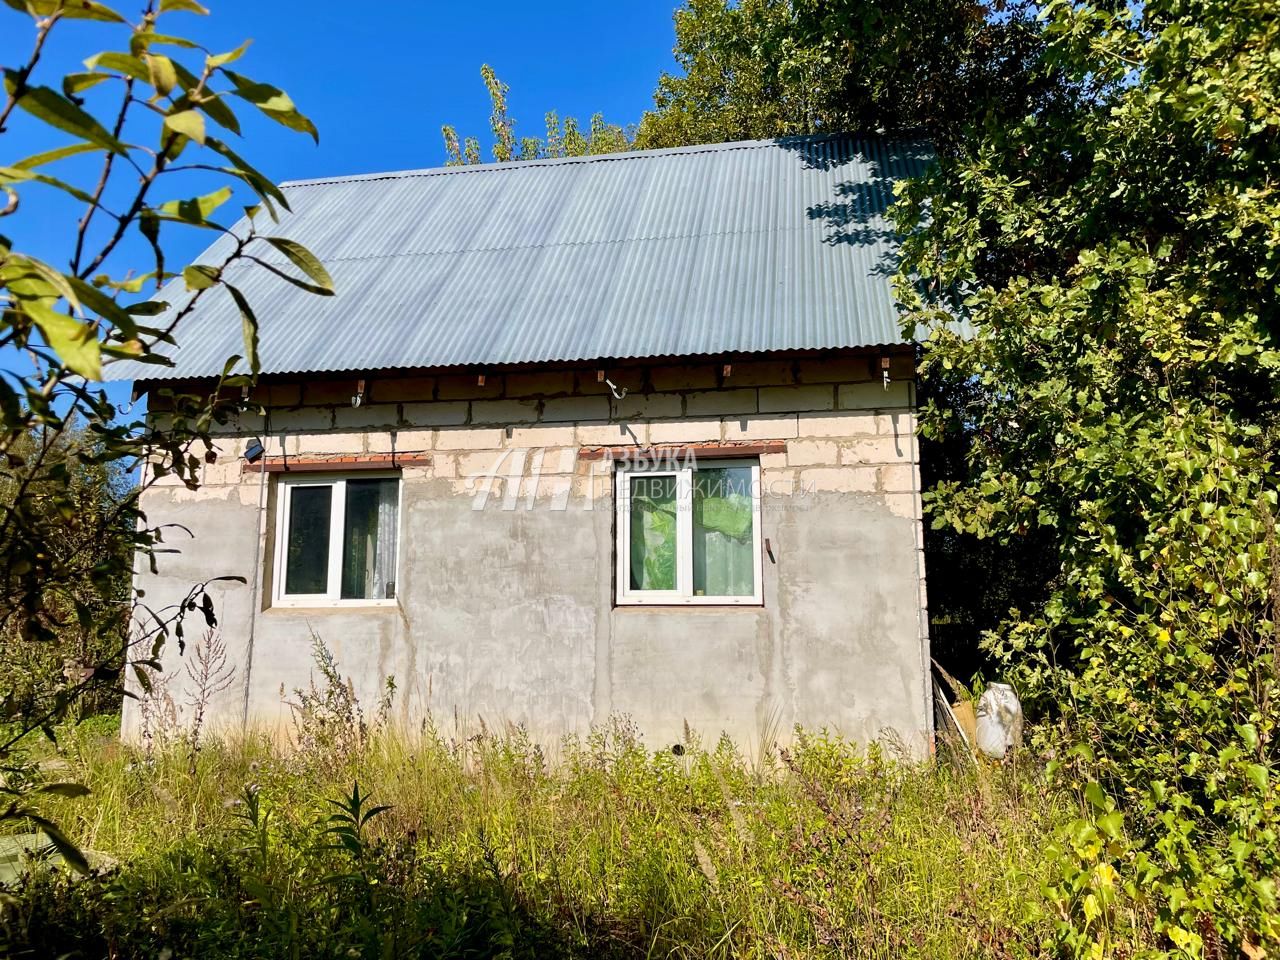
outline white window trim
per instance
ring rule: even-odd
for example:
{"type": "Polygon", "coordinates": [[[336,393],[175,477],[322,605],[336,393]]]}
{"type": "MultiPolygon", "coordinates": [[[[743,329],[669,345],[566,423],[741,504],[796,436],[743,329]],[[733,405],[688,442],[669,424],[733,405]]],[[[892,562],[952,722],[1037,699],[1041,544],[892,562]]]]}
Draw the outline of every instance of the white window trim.
{"type": "Polygon", "coordinates": [[[399,602],[403,556],[403,485],[399,471],[359,471],[355,472],[312,472],[291,476],[280,476],[278,480],[273,573],[273,606],[289,608],[346,607],[395,607],[399,602]],[[348,480],[393,479],[397,481],[397,503],[396,598],[341,598],[341,569],[345,511],[345,485],[348,480]],[[287,554],[286,547],[293,488],[306,486],[327,486],[333,488],[330,518],[330,554],[327,580],[332,590],[322,594],[285,594],[287,554]]]}
{"type": "Polygon", "coordinates": [[[701,461],[704,468],[749,466],[752,470],[751,484],[753,507],[753,594],[749,596],[693,596],[693,533],[692,510],[693,473],[697,466],[675,468],[649,467],[643,464],[618,464],[615,476],[616,577],[615,601],[618,606],[763,606],[763,568],[762,555],[760,466],[758,459],[717,459],[701,461]],[[677,589],[673,591],[630,590],[630,506],[630,477],[642,473],[649,476],[674,476],[677,481],[677,589]]]}

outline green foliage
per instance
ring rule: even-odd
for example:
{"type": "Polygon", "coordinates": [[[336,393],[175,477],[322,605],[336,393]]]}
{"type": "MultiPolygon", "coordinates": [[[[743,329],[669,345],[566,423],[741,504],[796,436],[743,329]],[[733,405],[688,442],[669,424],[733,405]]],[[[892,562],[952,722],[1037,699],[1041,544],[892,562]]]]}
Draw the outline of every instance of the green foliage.
{"type": "Polygon", "coordinates": [[[6,666],[0,670],[0,763],[6,764],[3,791],[14,798],[2,819],[28,816],[58,842],[56,830],[23,805],[20,786],[31,772],[18,766],[21,740],[38,729],[52,737],[60,719],[118,696],[122,673],[133,665],[144,688],[162,645],[171,635],[182,643],[182,619],[199,612],[211,628],[217,619],[207,584],[194,584],[186,600],[167,610],[146,609],[128,588],[135,552],[151,563],[167,545],[139,508],[140,489],[128,489],[123,479],[145,462],[147,484],[168,476],[197,487],[212,427],[238,412],[237,395],[253,378],[227,375],[205,396],[158,391],[151,399],[165,414],[143,422],[118,409],[94,385],[109,364],[123,359],[163,365],[192,311],[207,296],[230,295],[244,318],[246,360],[257,375],[257,320],[243,293],[226,281],[231,268],[256,264],[314,293],[332,294],[332,280],[314,257],[295,243],[258,232],[288,204],[282,192],[215,134],[242,132],[237,107],[249,106],[274,123],[315,136],[315,128],[281,89],[229,70],[246,48],[216,54],[168,30],[174,13],[208,13],[192,0],[148,3],[133,24],[104,4],[82,0],[8,0],[1,20],[8,32],[31,31],[30,54],[2,72],[0,139],[19,155],[0,165],[0,223],[52,190],[78,201],[80,214],[63,225],[65,268],[43,262],[0,234],[0,346],[29,362],[0,374],[0,642],[6,666]],[[209,230],[231,238],[225,260],[172,272],[164,254],[168,236],[179,227],[209,230]],[[48,46],[62,44],[62,53],[115,36],[114,51],[82,50],[85,71],[49,77],[48,46]],[[248,227],[233,236],[213,218],[236,186],[255,197],[248,227]],[[66,142],[30,157],[11,140],[20,122],[42,124],[66,142]],[[141,236],[150,252],[144,263],[127,262],[128,238],[141,236]],[[169,280],[168,303],[143,298],[145,285],[160,290],[169,280]]]}
{"type": "Polygon", "coordinates": [[[662,75],[654,95],[655,109],[643,115],[636,138],[637,147],[650,148],[816,133],[861,131],[922,132],[941,148],[957,138],[976,114],[998,104],[999,114],[1016,113],[1047,94],[1047,88],[1028,75],[1027,68],[1041,42],[1031,4],[941,0],[906,5],[888,0],[742,0],[688,0],[675,14],[676,43],[674,54],[682,73],[662,75]]]}
{"type": "Polygon", "coordinates": [[[1050,925],[1028,917],[1028,906],[1043,902],[1038,876],[1019,868],[1038,863],[1039,846],[1071,813],[1032,771],[1013,769],[982,774],[904,763],[827,736],[801,734],[784,755],[771,749],[753,766],[724,741],[707,750],[689,738],[682,756],[647,750],[627,723],[620,721],[561,747],[553,764],[522,731],[378,732],[338,767],[325,752],[282,753],[277,735],[210,742],[193,771],[182,749],[144,754],[113,742],[83,752],[75,773],[95,791],[76,803],[50,796],[47,811],[71,826],[80,844],[119,859],[119,868],[76,881],[39,869],[8,891],[14,899],[0,914],[6,956],[77,951],[86,956],[157,954],[227,957],[971,957],[1034,953],[1050,925]]]}
{"type": "Polygon", "coordinates": [[[1046,46],[1038,70],[1070,95],[1013,123],[988,125],[903,196],[902,223],[909,232],[899,290],[915,329],[928,333],[925,377],[969,390],[980,400],[959,410],[932,404],[923,415],[926,432],[968,432],[968,477],[935,486],[930,506],[934,524],[1004,544],[1042,537],[1057,557],[1048,595],[989,637],[990,648],[1044,717],[1041,747],[1082,744],[1056,767],[1083,792],[1087,812],[1058,845],[1057,944],[1075,954],[1141,953],[1146,921],[1180,955],[1223,956],[1280,949],[1275,879],[1280,873],[1275,626],[1280,587],[1276,516],[1277,353],[1275,319],[1280,313],[1280,59],[1280,26],[1271,3],[1158,0],[1134,8],[1054,2],[1045,11],[1046,46]]]}
{"type": "MultiPolygon", "coordinates": [[[[606,122],[601,114],[592,115],[587,133],[582,132],[576,119],[568,116],[562,122],[555,111],[548,112],[545,117],[546,129],[545,140],[534,137],[516,138],[516,122],[508,113],[507,103],[508,85],[500,81],[491,67],[486,64],[481,67],[481,74],[492,103],[490,126],[493,139],[491,151],[495,162],[594,155],[621,152],[631,149],[634,132],[606,122]]],[[[483,162],[479,140],[469,136],[460,143],[456,129],[449,124],[442,127],[448,166],[477,164],[483,162]]]]}

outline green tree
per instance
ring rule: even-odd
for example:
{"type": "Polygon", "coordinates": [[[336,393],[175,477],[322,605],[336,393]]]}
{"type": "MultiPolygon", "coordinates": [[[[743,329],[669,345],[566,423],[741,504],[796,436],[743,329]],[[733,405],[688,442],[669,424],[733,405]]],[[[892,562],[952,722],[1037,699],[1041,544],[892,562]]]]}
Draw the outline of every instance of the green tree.
{"type": "MultiPolygon", "coordinates": [[[[25,638],[12,621],[0,635],[0,685],[16,708],[24,703],[34,707],[47,692],[85,678],[98,664],[121,660],[127,643],[133,538],[128,511],[120,509],[131,496],[133,483],[120,461],[103,461],[102,446],[84,426],[74,422],[58,432],[36,427],[11,444],[9,455],[26,461],[41,455],[49,469],[28,485],[20,503],[17,499],[17,481],[11,473],[0,474],[0,505],[30,514],[29,524],[58,529],[59,535],[45,546],[64,576],[45,584],[43,594],[33,606],[46,629],[25,638]]],[[[119,709],[121,692],[118,684],[87,691],[72,708],[78,716],[119,709]]]]}
{"type": "Polygon", "coordinates": [[[217,616],[204,584],[194,584],[184,604],[132,620],[127,637],[119,615],[107,613],[129,573],[134,552],[153,563],[162,539],[138,508],[138,489],[103,500],[82,482],[89,470],[111,479],[148,460],[150,476],[171,475],[194,487],[213,424],[225,421],[257,374],[257,319],[246,297],[229,281],[254,264],[316,293],[332,293],[330,276],[308,251],[287,239],[259,232],[289,206],[282,192],[221,138],[242,132],[235,105],[248,106],[290,129],[316,136],[315,128],[282,90],[231,70],[248,45],[218,54],[179,34],[182,16],[208,13],[196,0],[151,0],[134,24],[96,0],[7,0],[6,29],[31,29],[29,56],[3,71],[0,140],[18,156],[0,167],[1,219],[53,190],[79,203],[79,215],[66,223],[65,268],[42,261],[0,235],[0,347],[28,358],[26,373],[6,370],[0,380],[0,634],[11,658],[73,663],[62,675],[0,676],[11,685],[0,692],[0,761],[11,802],[0,818],[26,817],[42,825],[72,863],[82,863],[77,852],[30,808],[20,747],[33,730],[49,732],[88,694],[117,686],[123,669],[132,664],[144,686],[161,646],[172,634],[181,642],[183,616],[197,610],[210,622],[217,616]],[[172,413],[146,421],[131,419],[94,386],[106,365],[123,358],[161,364],[196,306],[208,296],[232,296],[244,319],[246,376],[227,373],[209,394],[165,396],[172,413]],[[230,235],[229,254],[220,262],[188,266],[175,274],[165,255],[166,238],[179,227],[230,235]],[[88,53],[84,70],[46,78],[50,37],[69,44],[104,35],[103,27],[116,27],[119,49],[88,53]],[[62,145],[27,157],[12,139],[19,115],[63,136],[62,145]],[[232,183],[248,188],[256,199],[245,228],[234,235],[213,217],[232,195],[232,183]],[[128,238],[140,238],[152,253],[145,263],[130,262],[128,238]],[[172,304],[140,296],[149,283],[158,291],[173,279],[172,304]],[[123,534],[119,548],[95,542],[94,530],[123,534]],[[208,192],[189,195],[182,181],[208,192]]]}
{"type": "Polygon", "coordinates": [[[966,473],[934,487],[929,508],[935,525],[1007,545],[1045,538],[1056,556],[1050,591],[987,640],[1031,704],[1056,723],[1041,729],[1041,746],[1058,754],[1055,765],[1079,784],[1090,812],[1063,841],[1053,888],[1061,903],[1060,947],[1084,955],[1131,955],[1148,923],[1186,956],[1224,956],[1280,949],[1276,881],[1280,874],[1279,681],[1274,636],[1280,597],[1276,461],[1280,294],[1280,25],[1271,0],[1154,0],[1133,8],[1054,1],[1044,10],[1047,44],[1037,70],[1070,96],[1012,122],[985,125],[906,192],[899,211],[907,239],[898,287],[910,327],[929,336],[923,369],[927,382],[969,390],[978,400],[960,410],[935,403],[924,410],[923,428],[935,437],[966,434],[966,473]]]}
{"type": "MultiPolygon", "coordinates": [[[[631,150],[634,133],[622,127],[607,123],[599,112],[593,115],[586,133],[582,132],[576,119],[569,116],[562,121],[554,110],[545,115],[546,134],[544,140],[537,137],[516,137],[516,120],[509,115],[507,104],[508,85],[498,79],[492,67],[486,64],[481,67],[481,75],[491,100],[490,128],[493,138],[491,153],[495,162],[595,155],[631,150]]],[[[460,141],[455,127],[446,124],[442,128],[447,166],[478,164],[483,162],[479,139],[469,136],[460,141]]]]}
{"type": "Polygon", "coordinates": [[[1041,31],[1030,4],[960,0],[936,0],[907,4],[884,0],[690,0],[675,13],[677,74],[663,74],[654,93],[655,109],[644,114],[637,135],[637,147],[646,148],[829,132],[918,131],[945,150],[971,123],[1021,110],[1052,93],[1052,85],[1032,77],[1028,71],[1041,45],[1041,31]]]}

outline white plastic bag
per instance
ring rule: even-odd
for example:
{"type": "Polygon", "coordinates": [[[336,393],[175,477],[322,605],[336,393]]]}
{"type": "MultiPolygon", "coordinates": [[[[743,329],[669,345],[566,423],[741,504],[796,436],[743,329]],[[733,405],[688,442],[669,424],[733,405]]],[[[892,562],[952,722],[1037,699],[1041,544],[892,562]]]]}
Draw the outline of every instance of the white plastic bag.
{"type": "Polygon", "coordinates": [[[1020,744],[1022,738],[1023,714],[1019,699],[1011,686],[1003,683],[991,683],[980,697],[977,708],[977,746],[984,754],[997,759],[1003,759],[1009,751],[1020,744]]]}

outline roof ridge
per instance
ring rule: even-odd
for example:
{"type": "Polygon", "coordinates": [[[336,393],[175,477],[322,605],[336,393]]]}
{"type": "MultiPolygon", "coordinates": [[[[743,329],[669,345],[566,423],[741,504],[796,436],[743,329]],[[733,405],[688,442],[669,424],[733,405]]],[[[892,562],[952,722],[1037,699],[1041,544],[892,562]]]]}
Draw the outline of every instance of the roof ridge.
{"type": "MultiPolygon", "coordinates": [[[[317,186],[341,183],[476,173],[485,173],[516,169],[584,163],[648,159],[667,156],[763,148],[796,143],[819,143],[845,140],[854,141],[868,138],[851,134],[834,133],[830,134],[797,135],[755,140],[745,140],[643,150],[632,150],[582,156],[556,157],[488,163],[453,165],[301,179],[280,182],[282,188],[317,186]]],[[[883,143],[904,143],[915,142],[915,138],[903,137],[878,137],[883,143]]]]}

